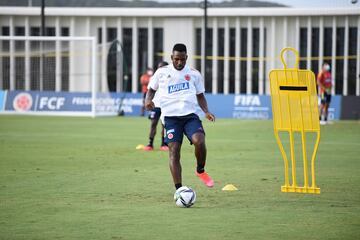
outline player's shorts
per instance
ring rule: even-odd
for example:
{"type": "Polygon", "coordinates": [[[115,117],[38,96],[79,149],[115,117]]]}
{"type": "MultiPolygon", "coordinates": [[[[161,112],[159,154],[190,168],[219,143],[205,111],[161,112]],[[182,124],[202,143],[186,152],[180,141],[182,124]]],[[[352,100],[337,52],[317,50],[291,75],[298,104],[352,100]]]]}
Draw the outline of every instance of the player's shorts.
{"type": "Polygon", "coordinates": [[[164,122],[165,120],[165,143],[176,142],[182,143],[183,139],[183,135],[185,134],[192,145],[192,135],[197,132],[201,132],[205,134],[201,121],[197,115],[195,113],[183,116],[174,116],[169,117],[165,116],[164,122]]]}
{"type": "Polygon", "coordinates": [[[321,104],[330,104],[331,100],[331,94],[329,94],[325,92],[321,94],[321,104]]]}
{"type": "Polygon", "coordinates": [[[151,120],[159,120],[161,115],[161,108],[156,107],[150,111],[149,114],[148,118],[151,120]]]}

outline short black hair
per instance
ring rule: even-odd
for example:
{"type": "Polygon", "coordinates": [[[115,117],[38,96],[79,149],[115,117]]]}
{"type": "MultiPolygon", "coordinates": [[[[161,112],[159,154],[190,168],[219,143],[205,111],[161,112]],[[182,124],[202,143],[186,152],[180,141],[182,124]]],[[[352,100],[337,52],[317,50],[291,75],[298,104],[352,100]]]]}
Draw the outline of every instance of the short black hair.
{"type": "Polygon", "coordinates": [[[173,52],[176,51],[180,52],[184,52],[187,53],[187,49],[185,45],[181,43],[176,43],[178,44],[175,44],[173,48],[173,52]]]}

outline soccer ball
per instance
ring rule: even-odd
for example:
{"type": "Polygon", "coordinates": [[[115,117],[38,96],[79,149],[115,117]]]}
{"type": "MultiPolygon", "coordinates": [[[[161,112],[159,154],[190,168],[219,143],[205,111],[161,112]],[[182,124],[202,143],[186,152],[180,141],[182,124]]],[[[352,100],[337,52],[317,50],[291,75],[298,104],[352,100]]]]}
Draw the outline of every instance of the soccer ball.
{"type": "Polygon", "coordinates": [[[184,186],[183,186],[176,190],[176,191],[174,195],[174,199],[177,206],[189,208],[190,207],[195,203],[196,199],[196,194],[194,190],[188,187],[184,186]]]}

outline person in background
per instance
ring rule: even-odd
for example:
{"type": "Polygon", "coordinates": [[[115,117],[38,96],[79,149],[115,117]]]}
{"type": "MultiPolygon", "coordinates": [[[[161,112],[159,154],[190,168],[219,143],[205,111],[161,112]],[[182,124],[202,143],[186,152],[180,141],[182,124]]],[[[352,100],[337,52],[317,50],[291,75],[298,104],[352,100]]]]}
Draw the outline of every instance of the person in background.
{"type": "Polygon", "coordinates": [[[152,78],[153,73],[153,69],[148,67],[145,73],[141,75],[140,80],[142,90],[143,98],[143,104],[141,110],[141,114],[139,115],[144,116],[145,114],[145,100],[146,94],[148,90],[147,86],[148,86],[151,76],[152,78]]]}
{"type": "MultiPolygon", "coordinates": [[[[155,94],[153,101],[155,106],[156,107],[151,110],[150,111],[149,118],[151,121],[150,131],[149,136],[149,144],[142,149],[146,151],[151,151],[154,149],[153,142],[156,134],[157,126],[158,123],[161,115],[161,111],[159,103],[159,98],[158,94],[155,94]]],[[[164,126],[161,122],[162,127],[161,136],[161,143],[160,150],[163,151],[168,151],[169,149],[167,145],[165,144],[164,139],[164,126]]],[[[159,63],[157,67],[158,69],[167,65],[169,63],[164,61],[159,63]]]]}
{"type": "Polygon", "coordinates": [[[321,125],[325,125],[327,123],[328,117],[328,111],[331,100],[332,80],[331,74],[330,71],[330,66],[328,63],[324,63],[322,67],[322,69],[319,73],[317,77],[317,81],[319,88],[319,92],[321,100],[320,111],[320,117],[319,115],[320,123],[321,125]]]}

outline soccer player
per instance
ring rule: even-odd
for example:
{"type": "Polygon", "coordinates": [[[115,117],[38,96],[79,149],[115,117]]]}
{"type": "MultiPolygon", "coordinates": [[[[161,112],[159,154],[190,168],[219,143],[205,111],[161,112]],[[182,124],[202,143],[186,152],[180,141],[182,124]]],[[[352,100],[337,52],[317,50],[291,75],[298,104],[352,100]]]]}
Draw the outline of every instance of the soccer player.
{"type": "Polygon", "coordinates": [[[186,65],[187,57],[187,50],[184,44],[179,43],[174,45],[171,57],[172,64],[158,69],[152,78],[149,84],[149,89],[146,98],[145,103],[146,109],[154,109],[153,99],[156,91],[158,91],[161,111],[164,116],[165,130],[165,141],[168,145],[169,149],[169,165],[176,190],[182,186],[182,180],[180,158],[180,152],[184,133],[195,149],[195,155],[197,162],[197,167],[195,173],[206,186],[213,187],[214,182],[210,176],[205,171],[206,156],[205,133],[199,117],[195,114],[197,106],[200,106],[208,120],[215,121],[215,117],[208,109],[207,102],[204,94],[205,90],[202,76],[197,70],[193,69],[186,65]]]}
{"type": "MultiPolygon", "coordinates": [[[[153,101],[155,106],[152,110],[150,110],[149,118],[151,121],[150,131],[149,136],[149,144],[142,149],[146,151],[151,151],[154,149],[153,144],[154,139],[156,134],[157,126],[158,123],[161,115],[161,109],[159,104],[159,100],[158,93],[154,97],[153,101]]],[[[163,151],[168,151],[169,149],[167,145],[165,144],[164,139],[164,126],[162,123],[161,139],[161,143],[160,150],[163,151]]],[[[164,61],[158,64],[158,69],[164,66],[168,65],[168,63],[164,61]]]]}
{"type": "Polygon", "coordinates": [[[319,120],[320,118],[320,124],[324,125],[325,124],[327,123],[328,115],[328,110],[331,100],[331,95],[332,83],[331,79],[330,66],[328,63],[324,63],[320,72],[317,77],[317,82],[319,86],[319,90],[321,100],[320,111],[320,115],[319,120]]]}
{"type": "Polygon", "coordinates": [[[140,82],[142,87],[143,99],[143,105],[141,109],[141,114],[139,115],[144,116],[145,114],[145,100],[146,94],[148,90],[148,84],[153,74],[153,70],[151,68],[147,68],[146,72],[140,77],[140,82]]]}

